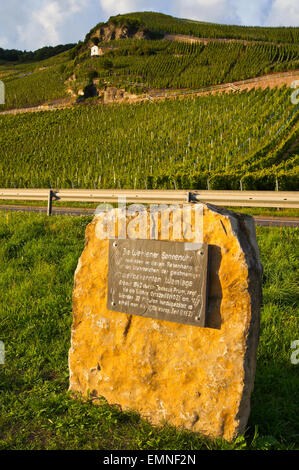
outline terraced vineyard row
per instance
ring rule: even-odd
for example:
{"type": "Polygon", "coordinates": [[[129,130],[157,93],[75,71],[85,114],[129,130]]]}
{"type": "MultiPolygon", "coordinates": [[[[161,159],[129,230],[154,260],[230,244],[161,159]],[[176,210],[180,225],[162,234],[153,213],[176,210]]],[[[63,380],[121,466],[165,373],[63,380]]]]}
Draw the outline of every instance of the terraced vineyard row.
{"type": "Polygon", "coordinates": [[[290,138],[294,138],[299,111],[290,101],[290,89],[281,89],[224,94],[186,99],[112,107],[93,106],[39,113],[32,115],[2,116],[0,123],[0,187],[142,188],[215,189],[239,189],[241,179],[244,189],[275,189],[276,177],[282,189],[293,189],[298,183],[298,155],[288,155],[288,160],[284,159],[284,147],[290,138]]]}
{"type": "Polygon", "coordinates": [[[101,78],[117,83],[117,76],[120,86],[124,77],[130,77],[131,81],[140,81],[150,88],[196,88],[249,78],[274,72],[299,68],[299,46],[295,45],[278,46],[269,44],[250,44],[246,46],[237,42],[221,43],[211,42],[206,45],[166,41],[126,40],[126,46],[120,41],[111,42],[112,50],[108,50],[103,58],[95,59],[90,59],[87,52],[83,58],[79,59],[75,71],[77,77],[87,77],[88,71],[93,70],[101,78]],[[105,68],[108,59],[111,65],[105,68]]]}
{"type": "Polygon", "coordinates": [[[0,111],[6,109],[19,108],[38,105],[44,103],[45,101],[60,98],[67,96],[66,92],[65,81],[71,72],[73,67],[68,68],[71,64],[68,51],[44,61],[32,63],[12,65],[0,66],[0,78],[5,84],[5,105],[0,105],[0,111]]]}
{"type": "Polygon", "coordinates": [[[103,88],[107,83],[122,88],[126,88],[135,93],[145,91],[149,88],[190,88],[194,89],[257,76],[263,74],[299,68],[299,45],[293,45],[249,44],[245,46],[238,42],[198,44],[194,44],[162,40],[155,41],[135,39],[110,41],[108,48],[104,43],[105,55],[99,58],[91,58],[89,49],[72,59],[73,50],[39,63],[18,65],[13,68],[0,66],[0,79],[4,81],[6,88],[6,104],[0,106],[0,110],[33,106],[55,99],[67,96],[67,79],[76,76],[74,91],[84,88],[95,76],[100,79],[99,88],[103,88]],[[134,87],[132,83],[142,84],[134,87]]]}
{"type": "Polygon", "coordinates": [[[131,20],[136,20],[145,25],[146,28],[153,32],[160,33],[167,33],[188,35],[197,37],[212,38],[229,38],[260,41],[266,41],[278,43],[295,43],[299,44],[299,27],[266,27],[244,26],[218,24],[177,18],[162,14],[153,12],[139,12],[124,15],[120,15],[110,18],[116,24],[124,24],[127,18],[131,20]]]}

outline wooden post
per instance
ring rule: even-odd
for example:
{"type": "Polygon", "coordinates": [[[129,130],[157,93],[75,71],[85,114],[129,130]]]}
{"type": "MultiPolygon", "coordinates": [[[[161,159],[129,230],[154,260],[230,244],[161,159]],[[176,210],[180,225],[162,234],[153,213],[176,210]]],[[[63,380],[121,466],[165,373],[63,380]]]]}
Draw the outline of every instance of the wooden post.
{"type": "Polygon", "coordinates": [[[52,203],[53,195],[53,191],[50,189],[49,191],[48,198],[47,215],[50,216],[52,215],[52,203]]]}

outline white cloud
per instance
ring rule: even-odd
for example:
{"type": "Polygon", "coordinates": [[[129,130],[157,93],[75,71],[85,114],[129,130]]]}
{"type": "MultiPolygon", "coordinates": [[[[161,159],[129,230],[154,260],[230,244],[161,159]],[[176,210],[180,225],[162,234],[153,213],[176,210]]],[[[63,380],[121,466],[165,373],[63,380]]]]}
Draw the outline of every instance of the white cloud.
{"type": "Polygon", "coordinates": [[[30,39],[32,32],[32,28],[36,27],[39,31],[41,30],[43,45],[45,41],[50,44],[58,44],[61,40],[61,28],[72,15],[79,12],[83,9],[86,2],[83,0],[61,0],[59,1],[44,1],[43,6],[32,12],[32,17],[31,27],[29,26],[27,33],[28,39],[30,39]]]}
{"type": "Polygon", "coordinates": [[[0,36],[0,47],[1,47],[5,49],[9,47],[9,42],[7,38],[3,36],[0,36]]]}
{"type": "Polygon", "coordinates": [[[75,13],[79,12],[84,8],[86,7],[86,3],[88,3],[84,0],[68,0],[68,6],[69,10],[71,13],[75,13]]]}
{"type": "Polygon", "coordinates": [[[299,26],[299,0],[175,0],[172,2],[172,13],[176,16],[193,19],[201,21],[216,22],[230,24],[265,26],[299,26]]]}
{"type": "Polygon", "coordinates": [[[222,18],[227,17],[228,10],[227,7],[228,0],[175,0],[175,8],[174,8],[177,12],[176,16],[191,19],[203,21],[216,22],[220,22],[222,18]]]}
{"type": "MultiPolygon", "coordinates": [[[[265,21],[273,3],[273,0],[175,0],[173,10],[176,10],[176,15],[181,17],[193,19],[201,21],[215,22],[227,24],[254,25],[263,25],[265,21]]],[[[285,0],[281,0],[283,3],[285,0]]]]}
{"type": "Polygon", "coordinates": [[[274,0],[271,8],[269,11],[268,16],[266,20],[266,24],[270,26],[299,26],[299,0],[274,0]]]}
{"type": "MultiPolygon", "coordinates": [[[[33,50],[46,45],[56,45],[59,43],[66,42],[65,38],[68,36],[69,30],[67,24],[71,19],[73,28],[79,23],[75,21],[92,0],[26,0],[26,2],[19,2],[19,0],[11,0],[4,5],[0,5],[0,18],[5,20],[1,33],[7,40],[0,42],[0,47],[9,42],[10,48],[29,49],[33,50]]],[[[72,41],[80,39],[80,38],[72,39],[72,41]]],[[[86,26],[83,26],[85,32],[86,26]]]]}
{"type": "MultiPolygon", "coordinates": [[[[103,11],[109,16],[117,14],[129,13],[132,12],[150,10],[157,8],[157,2],[152,0],[153,1],[139,0],[99,0],[99,3],[103,11]],[[152,4],[156,3],[156,5],[152,4]]],[[[165,1],[160,3],[165,4],[165,10],[167,10],[167,5],[172,2],[165,1]]]]}
{"type": "Polygon", "coordinates": [[[259,26],[263,25],[269,9],[274,0],[252,0],[245,2],[240,1],[236,0],[231,0],[231,7],[235,12],[235,13],[238,18],[238,24],[245,25],[254,25],[259,26]]]}
{"type": "MultiPolygon", "coordinates": [[[[64,19],[64,15],[62,13],[61,8],[57,1],[47,3],[42,9],[32,12],[32,27],[40,26],[42,29],[42,33],[43,39],[52,44],[59,42],[59,35],[58,28],[64,19]]],[[[30,27],[26,34],[32,34],[30,27]]]]}
{"type": "Polygon", "coordinates": [[[179,17],[227,24],[285,26],[299,26],[299,0],[22,0],[0,0],[0,16],[1,26],[0,47],[34,50],[45,45],[55,45],[59,43],[76,42],[80,39],[84,39],[86,33],[100,21],[106,21],[110,15],[135,11],[159,11],[179,17]]]}

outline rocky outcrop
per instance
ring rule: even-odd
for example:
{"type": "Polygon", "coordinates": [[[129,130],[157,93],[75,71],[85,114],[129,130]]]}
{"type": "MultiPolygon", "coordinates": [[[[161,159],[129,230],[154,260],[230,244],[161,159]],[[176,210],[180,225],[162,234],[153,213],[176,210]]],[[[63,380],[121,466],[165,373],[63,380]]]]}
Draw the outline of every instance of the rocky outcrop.
{"type": "MultiPolygon", "coordinates": [[[[101,27],[93,33],[92,37],[97,37],[101,41],[108,42],[112,40],[116,40],[129,38],[144,39],[149,39],[149,35],[146,31],[142,30],[138,30],[124,26],[116,26],[112,24],[109,24],[101,27]]],[[[92,40],[90,44],[92,46],[92,40]]]]}
{"type": "Polygon", "coordinates": [[[104,92],[104,103],[107,104],[122,102],[124,101],[129,102],[134,102],[139,99],[144,99],[143,95],[139,96],[138,95],[129,93],[123,89],[119,89],[115,87],[107,87],[104,92]]]}

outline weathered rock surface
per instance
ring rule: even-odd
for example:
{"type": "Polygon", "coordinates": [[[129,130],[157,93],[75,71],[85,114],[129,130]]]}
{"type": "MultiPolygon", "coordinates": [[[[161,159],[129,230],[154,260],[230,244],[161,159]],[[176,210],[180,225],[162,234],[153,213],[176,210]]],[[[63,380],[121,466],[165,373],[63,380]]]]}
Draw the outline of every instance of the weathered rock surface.
{"type": "MultiPolygon", "coordinates": [[[[124,39],[128,38],[143,39],[148,39],[150,35],[146,31],[129,28],[126,26],[116,26],[112,24],[102,26],[93,33],[93,37],[98,37],[100,41],[108,42],[114,40],[124,39]]],[[[92,44],[90,41],[90,45],[92,44]]]]}
{"type": "Polygon", "coordinates": [[[138,99],[138,95],[134,94],[131,94],[127,92],[123,89],[119,89],[114,87],[107,87],[105,91],[104,92],[104,102],[105,104],[122,101],[130,101],[138,99]]]}
{"type": "Polygon", "coordinates": [[[244,432],[250,411],[250,397],[253,390],[259,330],[259,310],[261,302],[261,278],[262,270],[256,241],[254,221],[250,216],[236,214],[210,205],[204,205],[203,241],[211,246],[210,278],[207,328],[201,328],[109,311],[107,307],[108,241],[99,239],[97,227],[99,215],[88,226],[86,232],[86,244],[76,270],[73,297],[73,319],[71,343],[69,354],[70,380],[70,390],[104,397],[112,404],[118,404],[124,409],[134,409],[155,425],[165,422],[213,437],[222,437],[229,440],[244,432]]]}

